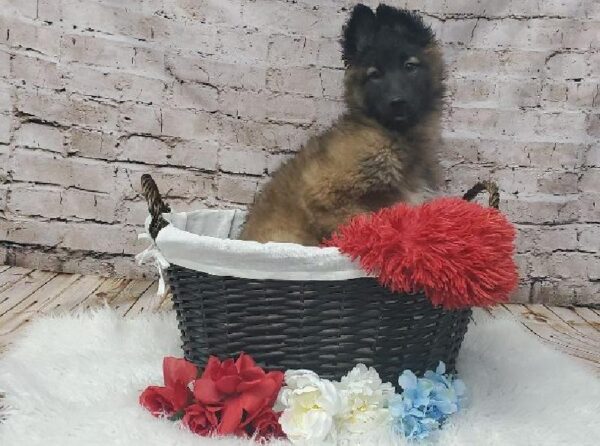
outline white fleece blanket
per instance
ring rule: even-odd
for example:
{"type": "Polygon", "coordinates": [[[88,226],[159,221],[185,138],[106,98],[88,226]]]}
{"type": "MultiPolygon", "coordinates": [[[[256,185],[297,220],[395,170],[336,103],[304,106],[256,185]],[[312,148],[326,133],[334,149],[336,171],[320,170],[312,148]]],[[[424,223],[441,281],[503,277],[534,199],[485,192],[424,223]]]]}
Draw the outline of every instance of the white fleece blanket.
{"type": "MultiPolygon", "coordinates": [[[[164,355],[181,355],[178,332],[173,314],[151,315],[125,321],[109,310],[77,316],[65,316],[40,320],[33,323],[14,348],[0,360],[0,391],[5,393],[6,420],[0,423],[0,446],[104,446],[108,445],[145,446],[150,445],[173,446],[250,445],[250,441],[234,439],[208,439],[195,436],[174,423],[154,418],[137,404],[139,394],[146,385],[161,382],[161,362],[164,355]]],[[[590,446],[600,444],[600,382],[593,372],[583,367],[570,358],[543,345],[514,321],[485,321],[479,313],[476,326],[472,324],[465,340],[458,366],[469,391],[470,407],[454,417],[434,444],[449,446],[590,446]]],[[[352,445],[385,445],[400,444],[373,437],[352,441],[352,445]]]]}

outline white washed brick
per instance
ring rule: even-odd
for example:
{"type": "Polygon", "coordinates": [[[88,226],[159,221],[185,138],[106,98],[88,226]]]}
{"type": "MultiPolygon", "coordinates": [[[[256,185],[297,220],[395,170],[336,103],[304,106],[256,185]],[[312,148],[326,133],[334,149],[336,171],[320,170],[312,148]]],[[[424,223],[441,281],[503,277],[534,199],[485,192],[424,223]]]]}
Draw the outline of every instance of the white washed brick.
{"type": "Polygon", "coordinates": [[[169,158],[172,150],[168,144],[156,138],[133,135],[121,141],[119,147],[120,154],[118,158],[125,161],[138,161],[153,164],[169,164],[169,158]]]}
{"type": "MultiPolygon", "coordinates": [[[[152,35],[152,23],[151,16],[138,13],[139,8],[125,2],[123,2],[119,5],[102,2],[91,2],[87,0],[61,0],[61,10],[60,19],[65,25],[74,26],[78,28],[104,32],[110,34],[121,35],[138,39],[149,39],[152,35]]],[[[51,9],[49,6],[45,11],[51,9]]]]}
{"type": "Polygon", "coordinates": [[[251,2],[246,2],[246,6],[243,11],[244,24],[277,33],[294,34],[313,37],[324,36],[330,37],[337,36],[345,18],[345,14],[338,14],[336,10],[321,4],[318,8],[302,7],[302,5],[284,2],[273,2],[269,0],[258,0],[251,2]],[[327,17],[327,25],[323,27],[323,17],[327,17]]]}
{"type": "MultiPolygon", "coordinates": [[[[323,39],[318,46],[318,53],[317,57],[318,63],[326,67],[343,67],[341,47],[339,41],[336,39],[323,39]]],[[[314,54],[314,50],[312,47],[305,57],[312,58],[314,54]]],[[[302,50],[304,52],[307,45],[313,45],[313,42],[305,41],[302,50]]]]}
{"type": "Polygon", "coordinates": [[[179,137],[189,139],[196,139],[205,140],[216,134],[219,123],[215,116],[209,113],[198,111],[184,110],[171,108],[162,110],[162,134],[170,136],[179,137]]]}
{"type": "Polygon", "coordinates": [[[243,177],[235,177],[223,176],[218,179],[217,186],[217,197],[220,199],[231,202],[248,204],[253,202],[255,194],[257,190],[258,184],[257,180],[243,177]]]}
{"type": "Polygon", "coordinates": [[[23,123],[16,133],[15,143],[20,146],[50,150],[56,152],[63,152],[64,137],[61,129],[56,127],[34,123],[23,123]]]}
{"type": "Polygon", "coordinates": [[[70,143],[67,149],[69,153],[84,157],[97,158],[110,160],[116,158],[117,154],[117,148],[118,140],[116,136],[100,132],[73,128],[70,131],[70,143]]]}
{"type": "Polygon", "coordinates": [[[501,208],[513,223],[558,224],[575,223],[579,219],[581,202],[577,197],[569,196],[565,197],[550,195],[537,194],[533,196],[506,197],[502,201],[501,208]]]}
{"type": "Polygon", "coordinates": [[[292,158],[292,154],[269,154],[267,161],[267,167],[268,173],[272,174],[287,161],[292,158]]]}
{"type": "Polygon", "coordinates": [[[600,223],[600,193],[597,191],[592,191],[592,192],[580,194],[579,203],[579,217],[581,222],[590,223],[600,223]]]}
{"type": "Polygon", "coordinates": [[[0,191],[2,191],[2,194],[0,194],[3,198],[0,202],[0,209],[2,209],[5,202],[4,199],[6,195],[8,189],[8,185],[4,185],[7,181],[9,171],[11,167],[9,162],[10,146],[0,144],[0,191]]]}
{"type": "Polygon", "coordinates": [[[140,133],[158,135],[162,134],[164,121],[162,109],[156,106],[136,104],[129,104],[129,103],[120,107],[119,128],[130,133],[140,133]]]}
{"type": "Polygon", "coordinates": [[[60,190],[54,187],[51,188],[42,186],[36,187],[32,186],[24,187],[13,187],[7,203],[7,210],[11,213],[15,215],[40,216],[48,218],[57,218],[61,217],[61,195],[60,190]]]}
{"type": "Polygon", "coordinates": [[[585,153],[585,165],[593,167],[600,167],[600,142],[592,143],[585,153]]]}
{"type": "Polygon", "coordinates": [[[209,85],[186,82],[182,83],[178,81],[173,87],[174,92],[173,97],[174,102],[178,107],[189,108],[211,112],[218,110],[218,92],[217,88],[209,85]]]}
{"type": "Polygon", "coordinates": [[[151,48],[145,45],[122,41],[113,37],[101,35],[64,34],[61,41],[61,58],[67,61],[98,66],[118,68],[158,77],[164,76],[164,52],[159,49],[151,48]]]}
{"type": "Polygon", "coordinates": [[[22,219],[4,221],[6,228],[5,240],[9,242],[27,244],[38,244],[44,246],[56,246],[61,242],[65,232],[65,224],[60,222],[45,221],[22,219]]]}
{"type": "Polygon", "coordinates": [[[166,66],[168,70],[177,80],[204,83],[217,86],[221,86],[242,88],[252,90],[257,90],[263,88],[265,84],[266,74],[266,68],[257,66],[242,65],[235,62],[226,63],[218,60],[210,59],[203,55],[190,56],[173,53],[169,53],[166,57],[166,66]]]}
{"type": "Polygon", "coordinates": [[[219,161],[220,169],[227,172],[258,175],[262,175],[266,169],[266,154],[263,152],[259,152],[246,148],[236,149],[230,148],[228,149],[222,149],[219,154],[219,161]]]}
{"type": "Polygon", "coordinates": [[[167,19],[161,19],[160,17],[155,19],[161,23],[152,27],[154,33],[153,40],[160,42],[169,42],[169,47],[185,53],[192,53],[206,55],[215,55],[218,51],[220,47],[220,40],[218,35],[218,31],[221,27],[193,21],[178,21],[167,19]]]}
{"type": "Polygon", "coordinates": [[[473,78],[453,78],[448,83],[449,92],[452,96],[453,103],[458,104],[481,105],[490,103],[495,105],[500,97],[500,102],[504,102],[506,92],[500,91],[497,95],[496,91],[498,87],[489,81],[489,79],[473,78]]]}
{"type": "Polygon", "coordinates": [[[19,54],[14,54],[12,61],[12,77],[15,81],[19,81],[20,84],[51,89],[58,89],[62,87],[62,78],[58,71],[56,62],[42,59],[37,57],[28,56],[19,54]]]}
{"type": "Polygon", "coordinates": [[[70,223],[65,225],[65,232],[63,237],[59,246],[74,250],[80,250],[119,254],[135,254],[142,248],[137,239],[137,232],[136,228],[118,225],[106,224],[84,223],[70,223]]]}
{"type": "Polygon", "coordinates": [[[600,168],[589,168],[583,172],[583,174],[579,183],[579,188],[584,192],[588,192],[595,193],[600,192],[600,168]]]}
{"type": "Polygon", "coordinates": [[[333,69],[323,68],[320,73],[322,92],[325,97],[341,98],[343,97],[344,89],[343,82],[344,84],[344,70],[338,69],[333,69]]]}
{"type": "Polygon", "coordinates": [[[10,115],[4,115],[0,114],[0,143],[8,144],[10,142],[11,132],[11,124],[12,120],[10,115]]]}
{"type": "Polygon", "coordinates": [[[567,101],[569,105],[576,109],[587,108],[595,108],[600,107],[600,81],[596,80],[597,81],[585,82],[568,82],[567,101]]]}
{"type": "Polygon", "coordinates": [[[586,60],[586,55],[578,53],[558,53],[549,58],[546,62],[547,71],[549,75],[559,79],[564,79],[583,78],[587,76],[589,72],[586,60]]]}
{"type": "Polygon", "coordinates": [[[282,69],[270,70],[267,79],[267,87],[271,90],[277,92],[297,93],[308,96],[322,96],[322,91],[320,75],[318,70],[314,68],[286,68],[282,69]]]}
{"type": "Polygon", "coordinates": [[[315,102],[307,98],[285,95],[276,95],[267,99],[267,108],[266,115],[267,119],[293,123],[309,123],[315,120],[316,112],[315,102]]]}
{"type": "Polygon", "coordinates": [[[159,103],[163,102],[167,86],[163,81],[136,75],[130,73],[103,71],[97,69],[86,67],[75,67],[69,66],[63,75],[65,87],[69,91],[75,92],[85,96],[92,96],[104,98],[114,99],[118,101],[130,101],[150,103],[159,103]]]}
{"type": "Polygon", "coordinates": [[[185,141],[176,143],[172,150],[172,155],[169,160],[169,164],[181,166],[190,167],[206,170],[213,171],[217,170],[218,151],[220,144],[213,140],[201,140],[199,141],[185,141]]]}
{"type": "Polygon", "coordinates": [[[115,221],[116,209],[118,202],[113,195],[83,191],[74,189],[69,189],[61,192],[61,216],[72,217],[78,219],[86,219],[110,223],[115,221]]]}
{"type": "MultiPolygon", "coordinates": [[[[334,51],[333,48],[327,48],[333,43],[328,41],[326,49],[319,47],[319,42],[303,36],[291,36],[279,34],[274,34],[269,37],[268,53],[268,61],[277,66],[306,66],[316,64],[318,57],[323,65],[331,65],[337,58],[333,55],[334,51]],[[330,54],[325,53],[330,51],[330,54]]],[[[336,42],[337,48],[340,44],[336,42]]],[[[322,43],[321,46],[326,45],[322,43]]]]}
{"type": "Polygon", "coordinates": [[[0,16],[0,36],[3,36],[4,43],[14,48],[33,50],[48,56],[58,57],[60,53],[60,48],[62,30],[56,28],[37,23],[31,23],[16,17],[0,16]]]}
{"type": "Polygon", "coordinates": [[[8,84],[4,84],[0,82],[0,113],[4,113],[9,114],[12,110],[13,102],[13,98],[14,88],[8,84]]]}
{"type": "Polygon", "coordinates": [[[597,139],[600,138],[600,113],[591,113],[585,117],[585,123],[586,133],[595,140],[599,140],[597,139]]]}
{"type": "Polygon", "coordinates": [[[217,52],[218,57],[225,62],[231,62],[255,65],[264,65],[267,56],[269,44],[268,36],[258,32],[245,31],[239,28],[230,30],[224,28],[220,28],[218,33],[219,45],[217,52]]]}
{"type": "Polygon", "coordinates": [[[69,158],[64,158],[58,155],[24,149],[16,149],[13,158],[13,176],[15,180],[40,183],[46,183],[80,188],[92,191],[111,192],[114,187],[115,168],[100,161],[96,160],[69,158]]]}
{"type": "Polygon", "coordinates": [[[60,95],[52,95],[39,92],[34,93],[26,92],[22,93],[18,92],[16,105],[19,111],[36,117],[42,120],[54,122],[67,126],[74,125],[98,129],[115,129],[117,124],[119,111],[115,106],[73,96],[67,97],[60,95]]]}
{"type": "Polygon", "coordinates": [[[165,10],[169,15],[173,15],[179,19],[186,20],[191,20],[210,23],[224,23],[230,25],[236,25],[241,23],[242,19],[242,14],[243,2],[233,1],[195,0],[179,0],[175,2],[164,2],[163,6],[165,10]]]}
{"type": "Polygon", "coordinates": [[[11,58],[10,54],[0,49],[0,77],[9,77],[10,75],[10,58],[11,58]]]}
{"type": "Polygon", "coordinates": [[[9,15],[13,15],[25,17],[31,19],[35,19],[37,14],[37,0],[4,0],[3,5],[3,13],[9,15]]]}
{"type": "Polygon", "coordinates": [[[499,83],[497,87],[497,95],[499,104],[504,107],[536,107],[540,105],[540,101],[542,88],[542,82],[535,80],[528,81],[528,80],[519,79],[518,80],[499,83]]]}

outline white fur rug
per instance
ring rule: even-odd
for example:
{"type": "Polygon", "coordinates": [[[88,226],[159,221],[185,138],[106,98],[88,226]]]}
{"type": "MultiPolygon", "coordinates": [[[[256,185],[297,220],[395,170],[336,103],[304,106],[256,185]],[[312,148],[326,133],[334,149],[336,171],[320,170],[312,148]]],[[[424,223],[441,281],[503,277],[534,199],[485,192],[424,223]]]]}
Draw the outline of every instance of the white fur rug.
{"type": "MultiPolygon", "coordinates": [[[[167,446],[248,445],[247,441],[231,439],[208,439],[194,436],[170,421],[155,419],[137,404],[139,392],[148,385],[161,382],[161,362],[164,355],[181,355],[174,314],[145,316],[125,321],[107,309],[96,313],[39,320],[31,325],[14,349],[0,359],[0,390],[6,394],[4,404],[8,404],[6,420],[0,423],[0,446],[156,445],[167,446]]],[[[477,326],[471,325],[461,353],[459,367],[469,392],[470,407],[454,417],[434,443],[446,446],[541,446],[583,446],[600,444],[600,381],[594,374],[569,358],[541,344],[513,321],[483,321],[479,313],[477,326]]],[[[372,445],[399,444],[373,437],[349,443],[353,445],[372,445]]]]}

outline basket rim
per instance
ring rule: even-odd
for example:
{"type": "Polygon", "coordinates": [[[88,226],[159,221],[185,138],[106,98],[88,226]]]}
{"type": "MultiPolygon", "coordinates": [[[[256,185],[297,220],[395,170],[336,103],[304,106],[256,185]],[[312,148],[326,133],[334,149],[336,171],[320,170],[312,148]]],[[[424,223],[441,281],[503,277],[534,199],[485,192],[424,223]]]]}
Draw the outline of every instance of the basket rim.
{"type": "MultiPolygon", "coordinates": [[[[354,261],[334,247],[305,246],[293,243],[270,242],[264,243],[213,236],[196,234],[185,229],[188,215],[200,215],[205,209],[190,212],[166,213],[162,214],[169,224],[160,230],[155,240],[156,248],[168,264],[172,264],[213,275],[263,280],[264,279],[302,281],[310,280],[321,281],[338,281],[371,276],[360,267],[358,262],[354,261]]],[[[214,214],[215,209],[207,210],[214,214]]],[[[227,213],[232,210],[222,210],[227,213]]]]}

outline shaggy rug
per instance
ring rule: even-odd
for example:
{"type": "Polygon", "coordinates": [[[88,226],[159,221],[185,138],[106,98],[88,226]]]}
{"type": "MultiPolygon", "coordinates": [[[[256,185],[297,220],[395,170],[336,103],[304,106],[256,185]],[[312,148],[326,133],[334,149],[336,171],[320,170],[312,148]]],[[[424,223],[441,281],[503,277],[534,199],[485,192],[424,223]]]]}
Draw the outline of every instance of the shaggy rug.
{"type": "MultiPolygon", "coordinates": [[[[202,446],[215,445],[250,445],[250,441],[196,437],[171,421],[155,419],[138,405],[138,395],[147,385],[162,382],[161,363],[164,355],[181,355],[174,314],[150,315],[133,319],[122,319],[109,309],[93,313],[42,319],[32,324],[13,349],[0,359],[0,392],[5,393],[5,420],[0,423],[0,446],[128,445],[202,446]]],[[[478,313],[477,324],[470,327],[460,356],[459,367],[468,390],[470,406],[451,419],[434,443],[447,446],[540,445],[561,445],[583,446],[600,444],[600,381],[594,374],[569,358],[540,343],[517,323],[511,321],[485,320],[478,313]]],[[[359,445],[399,444],[374,436],[346,444],[359,445]]]]}

